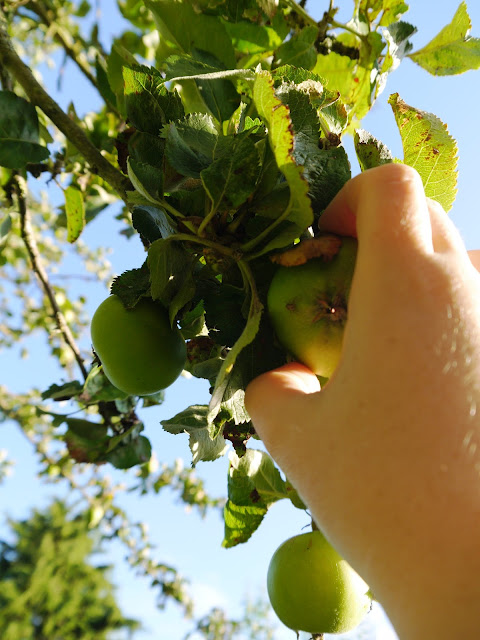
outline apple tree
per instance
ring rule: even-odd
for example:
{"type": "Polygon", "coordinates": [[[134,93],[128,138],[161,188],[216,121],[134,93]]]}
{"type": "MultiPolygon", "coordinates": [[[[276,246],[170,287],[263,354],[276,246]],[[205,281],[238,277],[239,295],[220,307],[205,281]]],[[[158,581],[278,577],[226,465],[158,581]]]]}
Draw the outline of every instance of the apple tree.
{"type": "MultiPolygon", "coordinates": [[[[406,103],[397,92],[389,96],[393,123],[402,138],[403,157],[397,157],[361,125],[392,74],[406,60],[439,77],[480,68],[480,40],[470,36],[470,19],[465,2],[461,2],[451,20],[432,40],[415,50],[411,40],[417,29],[408,20],[408,4],[400,0],[354,0],[350,20],[339,22],[337,2],[326,0],[315,18],[295,0],[117,0],[126,27],[106,47],[99,36],[98,19],[89,0],[5,0],[0,3],[0,180],[2,207],[0,226],[0,346],[9,350],[34,332],[44,332],[51,355],[64,370],[62,380],[39,380],[39,388],[20,395],[1,388],[0,416],[16,421],[40,456],[46,477],[66,480],[89,504],[91,525],[107,528],[128,546],[131,563],[152,578],[163,602],[173,598],[189,612],[191,604],[174,567],[146,559],[150,542],[141,527],[136,529],[114,499],[119,488],[109,484],[105,468],[131,469],[132,491],[157,492],[169,485],[186,503],[200,510],[223,509],[225,548],[249,541],[272,504],[289,499],[293,508],[306,509],[296,491],[261,446],[244,404],[244,389],[255,376],[302,355],[281,337],[282,329],[268,306],[270,284],[278,273],[336,259],[342,241],[320,233],[316,224],[325,208],[351,176],[351,162],[343,141],[353,136],[355,157],[362,171],[385,163],[404,162],[419,171],[427,194],[449,211],[456,197],[457,145],[438,116],[406,103]],[[182,370],[209,382],[210,398],[161,421],[165,433],[188,439],[192,468],[161,465],[151,451],[147,407],[161,403],[167,386],[182,370]],[[128,330],[117,330],[118,315],[104,316],[99,338],[81,343],[92,319],[85,311],[86,294],[74,295],[68,283],[51,277],[62,270],[66,255],[82,261],[85,276],[109,283],[112,303],[128,320],[128,330]],[[107,262],[108,236],[94,249],[81,240],[84,229],[114,203],[120,204],[117,220],[123,234],[144,248],[144,259],[127,272],[112,275],[107,262]],[[63,110],[41,77],[40,67],[61,52],[65,65],[75,65],[95,91],[99,107],[79,118],[72,102],[63,110]],[[213,461],[229,453],[226,499],[208,496],[194,468],[204,461],[213,461]],[[160,383],[145,387],[118,382],[134,375],[151,379],[156,357],[173,335],[181,337],[181,364],[164,356],[160,383]],[[166,328],[157,336],[133,320],[144,305],[162,315],[166,328]],[[57,202],[48,202],[38,185],[57,184],[57,202]],[[41,303],[29,293],[34,280],[41,291],[41,303]],[[92,490],[80,491],[88,477],[92,490]]],[[[331,315],[340,306],[324,303],[319,316],[331,315]]],[[[319,364],[318,373],[328,379],[333,367],[319,364]]],[[[343,295],[341,317],[346,322],[347,301],[343,295]]],[[[9,462],[0,459],[0,474],[9,462]]]]}

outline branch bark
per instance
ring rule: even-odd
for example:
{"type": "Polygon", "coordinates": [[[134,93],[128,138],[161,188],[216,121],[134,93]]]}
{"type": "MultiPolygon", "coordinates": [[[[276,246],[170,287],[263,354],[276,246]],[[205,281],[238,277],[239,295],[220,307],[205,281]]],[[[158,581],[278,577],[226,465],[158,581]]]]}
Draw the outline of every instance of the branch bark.
{"type": "Polygon", "coordinates": [[[97,173],[111,185],[119,194],[122,199],[126,200],[126,189],[129,184],[128,178],[112,165],[91,142],[83,131],[60,107],[43,88],[34,77],[30,69],[18,56],[5,29],[4,24],[0,24],[0,62],[22,87],[32,103],[38,106],[51,120],[58,128],[79,150],[90,165],[92,171],[97,173]]]}
{"type": "Polygon", "coordinates": [[[43,265],[41,258],[35,239],[31,225],[26,200],[26,182],[21,176],[17,175],[13,179],[19,208],[21,236],[29,255],[33,270],[38,278],[51,306],[56,324],[66,343],[71,350],[80,369],[83,377],[86,380],[88,373],[77,345],[64,316],[58,305],[54,292],[50,284],[47,273],[43,265]]]}

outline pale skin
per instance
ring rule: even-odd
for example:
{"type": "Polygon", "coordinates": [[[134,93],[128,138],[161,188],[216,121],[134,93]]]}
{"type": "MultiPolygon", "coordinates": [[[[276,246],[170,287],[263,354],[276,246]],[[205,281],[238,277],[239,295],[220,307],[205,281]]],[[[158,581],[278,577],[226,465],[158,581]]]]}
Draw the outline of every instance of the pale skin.
{"type": "Polygon", "coordinates": [[[480,638],[480,273],[480,252],[467,252],[457,230],[438,203],[426,198],[419,175],[406,165],[390,164],[366,172],[348,182],[321,217],[322,230],[358,237],[359,250],[349,304],[349,312],[340,364],[327,385],[320,391],[318,380],[307,368],[295,362],[256,378],[247,388],[246,403],[256,429],[272,456],[300,493],[320,529],[367,582],[389,616],[401,640],[480,638]]]}

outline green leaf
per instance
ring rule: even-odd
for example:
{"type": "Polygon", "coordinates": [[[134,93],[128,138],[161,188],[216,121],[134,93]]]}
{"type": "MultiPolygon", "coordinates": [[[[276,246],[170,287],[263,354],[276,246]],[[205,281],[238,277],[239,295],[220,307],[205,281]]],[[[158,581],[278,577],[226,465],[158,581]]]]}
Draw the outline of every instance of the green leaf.
{"type": "Polygon", "coordinates": [[[402,14],[408,11],[409,7],[403,0],[383,0],[382,5],[383,13],[381,19],[379,23],[380,26],[388,26],[397,21],[402,14]]]}
{"type": "Polygon", "coordinates": [[[39,127],[37,114],[34,106],[26,100],[9,91],[0,91],[0,138],[5,139],[16,139],[31,142],[38,142],[39,138],[39,127]]]}
{"type": "Polygon", "coordinates": [[[139,436],[130,441],[119,444],[111,451],[107,455],[105,459],[118,469],[127,469],[137,465],[146,463],[150,460],[152,451],[150,441],[144,436],[139,436]]]}
{"type": "Polygon", "coordinates": [[[0,266],[6,263],[6,258],[2,254],[3,248],[7,246],[10,231],[12,227],[12,219],[9,213],[4,213],[3,218],[0,224],[0,266]]]}
{"type": "Polygon", "coordinates": [[[329,203],[351,177],[351,171],[348,157],[343,147],[335,147],[328,149],[322,149],[313,143],[311,139],[300,133],[296,138],[295,147],[295,156],[296,162],[304,167],[304,175],[309,185],[309,194],[315,213],[320,213],[329,203]]]}
{"type": "Polygon", "coordinates": [[[224,25],[231,40],[236,50],[244,54],[252,55],[267,52],[272,52],[282,44],[283,38],[271,27],[255,23],[245,21],[235,22],[224,22],[224,25]]]}
{"type": "Polygon", "coordinates": [[[90,422],[85,419],[73,418],[67,418],[65,421],[68,427],[71,431],[84,438],[94,441],[101,441],[105,442],[109,440],[106,435],[107,429],[104,424],[90,422]]]}
{"type": "Polygon", "coordinates": [[[248,540],[260,524],[269,507],[278,500],[288,497],[285,483],[269,454],[249,448],[243,456],[239,457],[232,451],[229,456],[228,499],[224,514],[225,518],[225,534],[222,546],[229,548],[248,540]]]}
{"type": "Polygon", "coordinates": [[[221,545],[226,548],[231,548],[239,544],[246,542],[259,527],[267,511],[266,507],[263,505],[240,506],[228,500],[224,508],[224,539],[221,545]]]}
{"type": "Polygon", "coordinates": [[[228,498],[238,505],[247,505],[252,503],[252,491],[254,490],[259,495],[253,497],[253,501],[258,501],[258,496],[267,507],[286,497],[286,487],[278,469],[270,456],[265,452],[254,449],[248,449],[244,456],[239,457],[232,451],[229,456],[230,464],[228,482],[228,498]]]}
{"type": "Polygon", "coordinates": [[[90,422],[84,419],[72,418],[65,419],[68,427],[64,437],[70,456],[78,462],[89,462],[104,461],[107,448],[110,439],[107,434],[107,428],[102,424],[90,422]]]}
{"type": "MultiPolygon", "coordinates": [[[[196,377],[214,380],[218,374],[224,359],[224,350],[222,345],[216,344],[210,336],[203,335],[197,335],[192,339],[188,340],[187,345],[187,360],[184,368],[196,377]]],[[[191,312],[185,314],[184,318],[188,320],[189,314],[197,315],[201,310],[202,329],[204,325],[203,306],[201,303],[191,312]]],[[[182,335],[185,336],[182,318],[182,335]]]]}
{"type": "Polygon", "coordinates": [[[400,21],[392,24],[383,30],[383,35],[388,45],[388,51],[381,68],[382,73],[390,72],[396,69],[399,65],[402,59],[412,50],[413,46],[408,38],[417,32],[416,27],[408,23],[400,21]]]}
{"type": "Polygon", "coordinates": [[[95,62],[95,67],[97,83],[98,89],[105,102],[109,103],[115,107],[117,103],[115,93],[113,92],[108,79],[107,70],[107,65],[100,56],[97,56],[95,62]]]}
{"type": "Polygon", "coordinates": [[[354,140],[357,157],[362,171],[385,164],[390,163],[394,161],[392,154],[388,148],[371,134],[363,129],[359,129],[355,131],[355,136],[354,140]]]}
{"type": "Polygon", "coordinates": [[[184,112],[180,97],[176,91],[168,91],[164,84],[165,80],[156,69],[143,66],[129,67],[123,66],[124,91],[126,111],[129,122],[135,126],[138,130],[155,135],[159,134],[163,125],[170,121],[183,118],[184,112]]]}
{"type": "Polygon", "coordinates": [[[110,87],[116,97],[117,107],[122,114],[126,114],[124,93],[123,66],[134,67],[138,65],[137,61],[133,55],[123,46],[119,40],[114,40],[110,54],[107,60],[107,76],[110,87]]]}
{"type": "Polygon", "coordinates": [[[232,419],[238,424],[250,420],[244,406],[244,388],[233,384],[230,389],[229,383],[235,369],[234,365],[237,358],[243,349],[253,341],[258,332],[263,310],[263,306],[258,299],[252,299],[251,307],[248,320],[241,335],[227,355],[217,376],[209,407],[209,413],[208,418],[209,424],[213,423],[220,411],[222,407],[227,411],[232,419]]]}
{"type": "Polygon", "coordinates": [[[243,289],[227,284],[224,284],[210,289],[203,299],[207,326],[211,328],[209,335],[217,344],[229,347],[233,346],[241,334],[245,326],[246,321],[242,313],[242,309],[244,301],[244,294],[243,289]]]}
{"type": "Polygon", "coordinates": [[[444,27],[435,38],[424,47],[409,56],[413,61],[433,75],[441,76],[461,74],[467,71],[480,68],[480,39],[469,37],[471,23],[465,2],[461,2],[450,24],[444,27]]]}
{"type": "MultiPolygon", "coordinates": [[[[304,125],[299,127],[297,122],[308,119],[312,133],[314,129],[312,114],[305,112],[307,107],[303,106],[303,118],[301,112],[297,112],[300,106],[298,102],[301,98],[297,97],[297,102],[292,102],[291,98],[284,99],[282,93],[284,89],[282,85],[278,86],[279,80],[282,79],[284,83],[292,84],[297,94],[302,94],[307,97],[311,108],[319,115],[314,117],[318,133],[319,124],[318,119],[322,120],[322,126],[331,132],[339,135],[345,130],[348,120],[348,114],[345,106],[339,98],[339,92],[329,90],[325,85],[326,80],[314,72],[303,69],[299,69],[286,65],[276,69],[273,73],[277,94],[284,102],[290,106],[292,121],[296,132],[308,133],[304,125]]],[[[319,138],[311,134],[312,139],[319,138]]]]}
{"type": "Polygon", "coordinates": [[[194,307],[184,312],[179,320],[180,329],[185,340],[189,340],[201,336],[205,336],[207,330],[205,326],[205,317],[203,305],[203,301],[200,300],[194,307]]]}
{"type": "Polygon", "coordinates": [[[214,211],[236,209],[247,200],[254,190],[257,182],[260,170],[260,161],[254,141],[250,138],[242,135],[230,136],[231,148],[229,153],[216,160],[199,173],[204,187],[211,201],[211,207],[210,216],[214,211]]]}
{"type": "Polygon", "coordinates": [[[156,240],[163,238],[164,239],[177,232],[172,220],[163,209],[151,206],[137,206],[133,208],[132,217],[132,222],[133,226],[142,237],[146,241],[151,244],[156,240]]]}
{"type": "Polygon", "coordinates": [[[167,138],[165,153],[167,159],[171,166],[181,174],[188,177],[199,178],[202,170],[208,167],[214,158],[219,140],[218,131],[212,118],[204,114],[189,115],[183,120],[169,125],[163,129],[163,135],[167,138]]]}
{"type": "Polygon", "coordinates": [[[382,12],[382,15],[379,24],[382,26],[387,26],[398,19],[400,15],[407,11],[408,11],[408,5],[402,0],[357,0],[355,4],[355,9],[356,13],[367,17],[368,21],[370,24],[376,20],[382,12]]]}
{"type": "Polygon", "coordinates": [[[200,49],[212,54],[228,68],[235,68],[235,54],[232,43],[222,22],[219,17],[196,12],[191,3],[178,2],[174,0],[146,0],[145,5],[152,11],[162,42],[163,39],[172,52],[176,49],[180,53],[191,53],[192,48],[200,49]]]}
{"type": "Polygon", "coordinates": [[[128,150],[131,158],[163,170],[163,166],[165,145],[165,140],[154,135],[144,132],[137,131],[128,139],[128,150]]]}
{"type": "Polygon", "coordinates": [[[313,221],[313,213],[308,195],[308,184],[303,175],[302,167],[297,165],[294,158],[294,138],[289,108],[275,95],[272,76],[267,71],[259,71],[255,80],[253,92],[254,101],[258,111],[267,123],[268,127],[268,138],[278,167],[285,177],[290,189],[290,202],[288,216],[288,221],[293,223],[303,230],[309,227],[313,221]]]}
{"type": "Polygon", "coordinates": [[[373,32],[369,33],[360,41],[352,33],[339,33],[337,41],[346,46],[358,50],[358,59],[353,59],[346,55],[341,55],[331,51],[328,55],[318,55],[317,62],[313,70],[317,74],[325,78],[328,84],[328,88],[333,91],[339,91],[342,100],[349,110],[349,122],[362,119],[369,111],[379,90],[383,87],[382,81],[383,77],[378,70],[379,59],[385,44],[379,33],[373,32]]]}
{"type": "Polygon", "coordinates": [[[81,394],[83,390],[83,385],[78,381],[72,381],[59,385],[53,384],[41,394],[42,400],[49,399],[49,398],[56,401],[68,400],[81,394]]]}
{"type": "Polygon", "coordinates": [[[290,116],[295,134],[301,133],[312,139],[314,143],[318,143],[320,124],[318,119],[316,110],[311,103],[309,95],[294,84],[283,82],[275,91],[276,96],[289,108],[290,116]]]}
{"type": "Polygon", "coordinates": [[[294,35],[277,49],[275,53],[275,66],[281,66],[287,64],[297,67],[308,69],[312,69],[316,63],[317,53],[315,43],[319,33],[318,28],[312,25],[305,27],[299,32],[294,35]]]}
{"type": "Polygon", "coordinates": [[[219,122],[229,119],[239,105],[240,97],[230,79],[222,77],[208,79],[208,77],[198,77],[198,75],[207,75],[225,71],[225,67],[212,55],[204,51],[193,49],[191,56],[172,56],[167,59],[167,78],[191,76],[197,76],[195,82],[201,96],[209,110],[219,122]]]}
{"type": "Polygon", "coordinates": [[[165,391],[160,389],[157,393],[142,397],[142,404],[143,408],[149,408],[147,407],[157,406],[163,403],[165,399],[165,391]]]}
{"type": "Polygon", "coordinates": [[[67,238],[68,242],[73,243],[78,239],[85,225],[85,217],[84,198],[80,190],[73,186],[69,186],[64,190],[65,200],[65,210],[67,221],[67,238]]]}
{"type": "Polygon", "coordinates": [[[113,386],[105,375],[102,367],[94,366],[90,371],[84,385],[83,391],[81,395],[83,402],[88,405],[91,404],[97,404],[100,402],[109,402],[122,399],[126,399],[128,395],[113,386]]]}
{"type": "Polygon", "coordinates": [[[193,298],[196,289],[193,274],[193,268],[197,259],[186,251],[180,244],[174,241],[161,239],[155,241],[149,248],[147,260],[150,272],[151,294],[153,300],[159,300],[169,311],[170,321],[173,325],[175,317],[179,310],[193,298]]]}
{"type": "Polygon", "coordinates": [[[9,91],[0,91],[0,165],[12,169],[20,169],[30,162],[40,162],[46,159],[50,154],[47,148],[39,144],[39,124],[37,114],[34,106],[26,100],[9,91]]]}
{"type": "Polygon", "coordinates": [[[164,430],[173,434],[183,433],[185,432],[189,434],[189,444],[192,454],[192,464],[195,465],[200,461],[212,461],[225,454],[227,447],[227,443],[220,434],[215,437],[211,437],[212,430],[207,424],[208,405],[194,405],[189,407],[170,419],[161,421],[164,430]]]}
{"type": "Polygon", "coordinates": [[[127,158],[127,167],[128,175],[136,191],[149,201],[155,204],[159,204],[163,196],[163,171],[159,168],[151,165],[147,163],[136,160],[132,157],[127,158]]]}
{"type": "Polygon", "coordinates": [[[433,114],[422,111],[408,105],[395,93],[390,96],[389,103],[392,107],[402,140],[404,155],[404,163],[415,168],[422,178],[426,195],[440,203],[447,212],[451,208],[455,199],[457,188],[457,146],[456,142],[449,133],[446,126],[438,117],[433,114]]]}
{"type": "Polygon", "coordinates": [[[150,274],[146,260],[141,267],[123,272],[120,276],[116,277],[113,282],[110,289],[111,294],[116,295],[121,299],[125,307],[129,309],[133,308],[139,301],[143,297],[148,294],[150,287],[150,274]]]}

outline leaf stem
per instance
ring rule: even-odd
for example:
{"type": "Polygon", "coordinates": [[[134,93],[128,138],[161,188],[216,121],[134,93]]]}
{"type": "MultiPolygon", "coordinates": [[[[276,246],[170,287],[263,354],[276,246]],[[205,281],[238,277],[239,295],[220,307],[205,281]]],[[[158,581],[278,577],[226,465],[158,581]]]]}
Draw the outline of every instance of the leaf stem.
{"type": "Polygon", "coordinates": [[[52,309],[55,322],[66,343],[71,350],[85,380],[87,379],[88,373],[77,345],[64,316],[58,304],[53,290],[50,284],[47,273],[43,265],[38,247],[36,243],[31,224],[26,201],[26,191],[27,187],[25,179],[18,174],[13,177],[13,183],[15,187],[20,215],[20,227],[21,237],[24,243],[32,265],[32,268],[38,279],[48,299],[52,309]]]}
{"type": "Polygon", "coordinates": [[[182,224],[195,234],[197,233],[196,227],[190,222],[183,219],[185,218],[184,214],[179,211],[174,207],[168,203],[165,199],[162,199],[157,202],[176,218],[180,219],[182,220],[182,224]]]}
{"type": "Polygon", "coordinates": [[[253,273],[250,268],[249,264],[244,260],[238,260],[238,266],[242,274],[245,284],[247,284],[250,290],[251,299],[250,300],[249,314],[248,319],[254,316],[263,306],[260,300],[257,289],[255,279],[253,273]]]}
{"type": "Polygon", "coordinates": [[[289,203],[281,215],[277,218],[265,229],[254,238],[249,241],[241,246],[241,250],[246,253],[256,246],[260,242],[269,235],[274,228],[284,220],[287,218],[290,213],[293,203],[293,199],[291,194],[290,196],[289,203]]]}
{"type": "Polygon", "coordinates": [[[213,249],[218,252],[231,257],[235,257],[235,251],[230,248],[202,237],[202,238],[195,235],[186,234],[180,233],[170,235],[168,239],[178,241],[191,242],[205,246],[213,249]]]}
{"type": "Polygon", "coordinates": [[[366,35],[360,33],[346,24],[340,23],[333,19],[330,20],[330,25],[334,28],[338,28],[349,32],[361,39],[365,39],[366,35]]]}
{"type": "Polygon", "coordinates": [[[200,237],[203,233],[207,225],[208,225],[215,215],[218,208],[219,201],[216,207],[212,201],[212,206],[209,212],[204,218],[200,224],[197,232],[200,237]]]}

